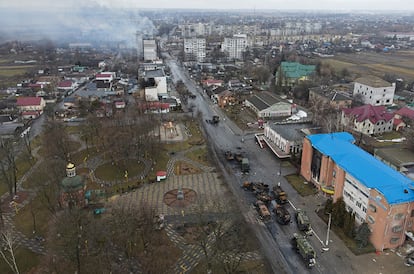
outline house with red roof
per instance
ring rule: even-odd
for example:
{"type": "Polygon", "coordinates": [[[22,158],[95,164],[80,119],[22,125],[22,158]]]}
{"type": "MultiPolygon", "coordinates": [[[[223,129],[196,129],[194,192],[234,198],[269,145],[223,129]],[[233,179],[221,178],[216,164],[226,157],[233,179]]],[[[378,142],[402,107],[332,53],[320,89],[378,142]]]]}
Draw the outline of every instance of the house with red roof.
{"type": "Polygon", "coordinates": [[[70,91],[76,88],[77,85],[71,80],[64,80],[60,82],[59,81],[58,87],[57,85],[58,90],[63,91],[70,91]]]}
{"type": "Polygon", "coordinates": [[[380,134],[386,132],[392,131],[393,127],[394,114],[387,112],[385,106],[364,105],[359,107],[351,108],[346,108],[342,109],[341,124],[346,127],[350,127],[355,131],[370,135],[373,134],[380,134]]]}
{"type": "Polygon", "coordinates": [[[207,87],[216,86],[220,87],[223,86],[224,81],[223,80],[211,79],[207,79],[202,81],[202,84],[207,87]]]}
{"type": "Polygon", "coordinates": [[[143,102],[139,104],[139,109],[140,109],[145,112],[160,113],[168,113],[170,108],[170,107],[169,103],[163,103],[155,101],[151,102],[143,102]]]}
{"type": "Polygon", "coordinates": [[[403,107],[395,112],[394,115],[394,122],[393,122],[395,130],[398,131],[406,126],[407,124],[406,125],[407,120],[414,121],[414,110],[410,108],[406,107],[403,107]]]}
{"type": "Polygon", "coordinates": [[[115,76],[115,72],[102,72],[100,73],[99,73],[95,75],[95,79],[98,81],[111,82],[114,80],[115,76]]]}
{"type": "Polygon", "coordinates": [[[36,118],[42,114],[44,109],[46,105],[45,100],[41,97],[19,97],[18,96],[16,105],[20,112],[23,118],[27,119],[31,119],[36,118]]]}

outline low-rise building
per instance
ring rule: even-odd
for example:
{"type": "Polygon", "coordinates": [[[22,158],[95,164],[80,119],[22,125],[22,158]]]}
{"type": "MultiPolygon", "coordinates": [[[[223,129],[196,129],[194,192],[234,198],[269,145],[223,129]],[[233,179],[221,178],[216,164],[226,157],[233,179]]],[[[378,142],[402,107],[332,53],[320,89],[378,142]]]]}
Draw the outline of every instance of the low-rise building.
{"type": "Polygon", "coordinates": [[[291,104],[281,101],[269,93],[263,92],[246,99],[244,104],[255,112],[259,118],[271,118],[286,117],[292,115],[292,108],[291,104]]]}
{"type": "Polygon", "coordinates": [[[352,108],[347,108],[342,110],[341,120],[341,124],[346,127],[349,127],[353,130],[369,135],[374,134],[383,134],[381,133],[392,131],[393,127],[393,114],[388,112],[384,106],[363,105],[363,106],[352,108]]]}
{"type": "Polygon", "coordinates": [[[353,96],[360,96],[364,104],[370,104],[375,106],[382,105],[392,105],[396,86],[395,83],[390,84],[390,83],[378,77],[374,76],[365,76],[355,80],[354,87],[353,96]]]}
{"type": "Polygon", "coordinates": [[[318,87],[314,88],[310,88],[309,91],[309,100],[312,101],[320,101],[325,103],[333,108],[338,109],[347,108],[351,107],[352,103],[352,97],[343,91],[340,91],[333,87],[318,87]]]}
{"type": "Polygon", "coordinates": [[[315,72],[316,66],[312,65],[304,65],[297,62],[282,62],[278,69],[276,73],[276,83],[278,83],[282,86],[294,86],[302,81],[308,80],[311,75],[315,72]]]}
{"type": "Polygon", "coordinates": [[[303,139],[306,135],[303,130],[305,129],[312,128],[312,125],[308,123],[307,124],[303,123],[282,124],[266,123],[264,128],[263,139],[275,154],[280,158],[288,158],[294,155],[298,155],[302,149],[303,139]]]}
{"type": "Polygon", "coordinates": [[[16,104],[21,114],[35,118],[41,115],[46,105],[45,100],[41,97],[18,97],[17,100],[16,104]]]}
{"type": "Polygon", "coordinates": [[[235,104],[237,102],[237,98],[235,96],[233,91],[227,90],[225,90],[217,94],[215,94],[216,100],[219,107],[222,108],[226,107],[226,106],[235,104]]]}
{"type": "Polygon", "coordinates": [[[409,121],[414,121],[414,110],[410,108],[406,107],[403,107],[395,112],[394,115],[394,120],[393,122],[395,130],[398,131],[403,128],[407,126],[406,122],[409,121]]]}
{"type": "Polygon", "coordinates": [[[414,185],[413,181],[374,157],[354,144],[355,140],[351,134],[344,132],[310,135],[304,138],[300,173],[307,181],[311,182],[319,189],[333,198],[334,202],[340,198],[344,200],[347,211],[355,213],[356,221],[359,224],[367,222],[371,231],[370,241],[377,250],[391,249],[403,245],[406,238],[404,233],[414,231],[414,185]]]}
{"type": "Polygon", "coordinates": [[[374,148],[374,157],[382,161],[394,169],[413,179],[414,179],[414,153],[410,150],[405,148],[399,147],[386,147],[382,148],[374,148]]]}
{"type": "MultiPolygon", "coordinates": [[[[151,70],[145,71],[145,73],[144,78],[146,82],[154,83],[154,85],[149,87],[146,87],[145,90],[146,98],[148,93],[149,94],[153,94],[155,89],[157,94],[156,95],[157,99],[155,100],[158,100],[158,98],[167,98],[168,96],[168,92],[167,77],[166,77],[164,72],[161,68],[157,70],[151,70]]],[[[154,101],[155,99],[151,100],[154,101]]]]}

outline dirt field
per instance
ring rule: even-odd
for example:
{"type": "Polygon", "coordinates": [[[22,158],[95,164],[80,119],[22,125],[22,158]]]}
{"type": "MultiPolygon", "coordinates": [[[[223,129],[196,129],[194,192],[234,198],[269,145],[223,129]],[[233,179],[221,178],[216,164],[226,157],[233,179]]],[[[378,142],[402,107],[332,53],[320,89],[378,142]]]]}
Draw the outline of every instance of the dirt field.
{"type": "Polygon", "coordinates": [[[323,62],[328,62],[339,71],[346,67],[356,77],[359,77],[367,73],[381,77],[386,73],[394,74],[402,78],[406,81],[414,81],[414,51],[397,51],[395,52],[383,53],[365,52],[350,54],[337,54],[334,58],[322,59],[323,62]]]}

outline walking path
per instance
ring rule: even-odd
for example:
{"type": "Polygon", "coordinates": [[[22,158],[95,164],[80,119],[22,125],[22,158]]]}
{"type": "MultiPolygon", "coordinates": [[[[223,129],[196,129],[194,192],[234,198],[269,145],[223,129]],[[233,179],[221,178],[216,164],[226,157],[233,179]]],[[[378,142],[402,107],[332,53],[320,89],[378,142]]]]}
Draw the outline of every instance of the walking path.
{"type": "MultiPolygon", "coordinates": [[[[150,204],[157,204],[161,212],[173,219],[185,211],[170,208],[161,201],[163,196],[170,188],[187,187],[193,189],[198,193],[207,197],[212,196],[216,197],[221,195],[226,192],[218,178],[218,174],[214,173],[215,168],[187,158],[185,154],[206,147],[203,145],[198,145],[177,153],[171,156],[167,164],[167,171],[170,184],[159,184],[157,190],[151,189],[151,185],[145,185],[138,191],[133,193],[133,200],[144,200],[150,204]],[[187,163],[202,171],[202,173],[177,176],[174,175],[174,166],[179,161],[187,163]]],[[[39,147],[32,152],[38,161],[17,181],[17,193],[27,193],[27,197],[20,203],[14,204],[9,212],[3,213],[3,217],[5,226],[9,231],[13,231],[13,236],[17,245],[23,246],[35,253],[45,255],[46,251],[44,246],[42,237],[35,238],[29,238],[21,232],[16,229],[14,222],[14,218],[20,209],[29,204],[36,194],[34,190],[28,189],[24,189],[22,185],[39,167],[43,161],[39,154],[39,147]]],[[[165,228],[167,234],[173,243],[183,251],[182,255],[176,263],[174,267],[174,273],[186,273],[197,266],[205,256],[204,252],[200,245],[190,244],[173,229],[174,220],[165,228]]],[[[92,178],[100,184],[109,185],[119,183],[119,181],[105,181],[95,177],[94,172],[98,167],[108,161],[104,159],[101,154],[87,159],[83,163],[77,166],[90,169],[92,178]]],[[[262,258],[258,252],[247,252],[242,254],[233,254],[229,256],[236,260],[257,260],[262,258]]],[[[148,160],[141,157],[137,159],[145,165],[143,172],[129,179],[143,178],[147,176],[151,170],[152,163],[148,160]]],[[[85,143],[76,135],[72,140],[81,143],[77,152],[79,152],[86,148],[85,143]]],[[[215,237],[211,234],[208,238],[207,250],[211,252],[211,247],[215,241],[215,237]]],[[[10,194],[6,193],[1,196],[1,201],[6,201],[10,194]]],[[[226,230],[230,226],[230,222],[225,222],[226,230]]],[[[187,214],[192,212],[194,209],[187,209],[187,214]]],[[[206,206],[215,206],[212,204],[206,204],[206,206]]]]}
{"type": "MultiPolygon", "coordinates": [[[[45,249],[42,241],[38,240],[34,238],[29,238],[21,232],[16,229],[14,222],[14,218],[19,211],[21,209],[28,204],[35,196],[35,192],[32,190],[28,190],[24,189],[22,185],[32,174],[39,167],[43,160],[38,160],[17,182],[17,194],[24,192],[28,194],[26,198],[20,203],[16,203],[10,204],[10,212],[3,212],[3,219],[6,232],[7,231],[11,231],[14,238],[16,244],[22,246],[26,247],[32,251],[38,254],[45,254],[45,249]]],[[[5,192],[0,198],[0,204],[6,203],[10,198],[9,192],[5,192]]],[[[38,153],[40,148],[38,146],[32,153],[34,158],[38,159],[38,153]]]]}

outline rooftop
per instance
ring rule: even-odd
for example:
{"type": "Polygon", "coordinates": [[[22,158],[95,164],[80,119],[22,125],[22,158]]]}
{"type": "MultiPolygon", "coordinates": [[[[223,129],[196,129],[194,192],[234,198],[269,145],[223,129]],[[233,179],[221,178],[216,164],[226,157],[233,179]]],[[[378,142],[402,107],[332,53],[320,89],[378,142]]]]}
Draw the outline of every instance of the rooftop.
{"type": "Polygon", "coordinates": [[[348,116],[353,116],[355,117],[357,122],[361,122],[366,120],[368,119],[374,124],[375,124],[379,121],[389,121],[393,118],[393,114],[388,112],[387,111],[385,107],[386,106],[380,106],[364,105],[359,107],[351,108],[347,108],[343,109],[343,112],[348,116]]]}
{"type": "Polygon", "coordinates": [[[358,83],[363,84],[368,86],[377,88],[382,87],[388,87],[392,85],[388,82],[378,77],[369,75],[367,76],[361,77],[355,80],[355,83],[358,83]]]}
{"type": "Polygon", "coordinates": [[[315,65],[303,65],[299,63],[295,62],[282,62],[281,65],[281,69],[287,78],[300,78],[304,76],[307,76],[311,74],[315,71],[316,67],[315,65]]]}
{"type": "Polygon", "coordinates": [[[160,77],[164,77],[165,75],[163,70],[162,69],[159,69],[155,70],[149,70],[145,71],[145,78],[151,78],[160,77]]]}
{"type": "Polygon", "coordinates": [[[410,108],[406,107],[404,107],[400,109],[395,112],[395,114],[402,116],[402,117],[406,117],[410,119],[414,119],[414,110],[410,108]]]}
{"type": "Polygon", "coordinates": [[[305,136],[305,133],[301,130],[314,127],[309,123],[303,123],[295,124],[297,123],[293,124],[270,124],[270,127],[276,131],[278,133],[285,139],[291,141],[302,141],[305,136]]]}
{"type": "Polygon", "coordinates": [[[383,195],[389,204],[396,204],[414,201],[414,182],[410,179],[398,172],[352,143],[355,141],[352,135],[346,132],[337,132],[339,133],[318,134],[305,137],[310,140],[312,146],[335,161],[343,170],[351,175],[368,188],[375,189],[383,195]]]}
{"type": "Polygon", "coordinates": [[[36,106],[41,104],[42,97],[20,97],[18,98],[17,99],[17,106],[31,106],[36,105],[36,106]]]}

